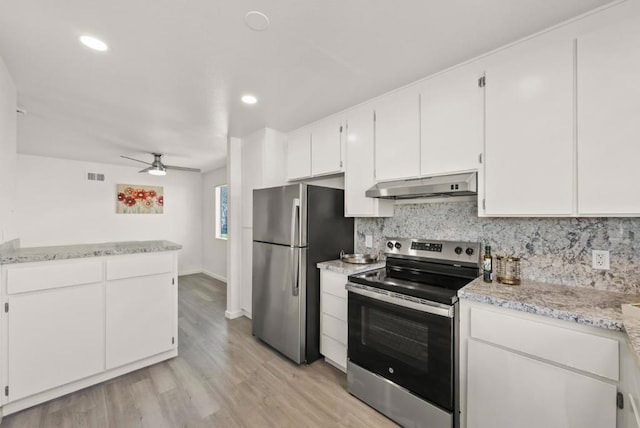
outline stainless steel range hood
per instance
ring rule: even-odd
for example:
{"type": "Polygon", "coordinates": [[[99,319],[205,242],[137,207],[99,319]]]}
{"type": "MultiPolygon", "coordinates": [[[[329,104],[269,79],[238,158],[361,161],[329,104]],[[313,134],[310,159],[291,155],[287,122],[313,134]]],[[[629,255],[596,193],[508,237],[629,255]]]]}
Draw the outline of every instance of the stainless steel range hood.
{"type": "Polygon", "coordinates": [[[477,195],[477,172],[427,177],[422,178],[378,183],[366,191],[365,195],[369,197],[391,199],[406,199],[432,197],[455,196],[473,196],[477,195]]]}

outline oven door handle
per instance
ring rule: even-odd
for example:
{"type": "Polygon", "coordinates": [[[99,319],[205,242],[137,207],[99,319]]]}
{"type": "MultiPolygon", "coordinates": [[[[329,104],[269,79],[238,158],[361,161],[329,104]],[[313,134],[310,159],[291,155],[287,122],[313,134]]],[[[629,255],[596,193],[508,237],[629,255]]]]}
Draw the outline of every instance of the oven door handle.
{"type": "Polygon", "coordinates": [[[427,303],[420,303],[391,296],[384,294],[371,291],[355,286],[348,282],[345,287],[347,291],[380,301],[401,306],[406,308],[428,313],[439,316],[450,318],[454,318],[454,307],[435,303],[431,304],[427,303]]]}

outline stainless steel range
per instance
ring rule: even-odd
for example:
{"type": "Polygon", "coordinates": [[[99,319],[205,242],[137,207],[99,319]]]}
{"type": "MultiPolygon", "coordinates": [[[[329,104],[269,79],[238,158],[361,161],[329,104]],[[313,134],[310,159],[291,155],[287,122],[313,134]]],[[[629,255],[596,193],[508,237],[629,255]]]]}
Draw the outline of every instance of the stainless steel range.
{"type": "Polygon", "coordinates": [[[385,268],[350,276],[346,287],[348,291],[348,391],[402,425],[408,427],[450,428],[458,426],[459,402],[456,388],[457,372],[457,291],[480,274],[480,243],[408,239],[388,239],[385,268]]]}

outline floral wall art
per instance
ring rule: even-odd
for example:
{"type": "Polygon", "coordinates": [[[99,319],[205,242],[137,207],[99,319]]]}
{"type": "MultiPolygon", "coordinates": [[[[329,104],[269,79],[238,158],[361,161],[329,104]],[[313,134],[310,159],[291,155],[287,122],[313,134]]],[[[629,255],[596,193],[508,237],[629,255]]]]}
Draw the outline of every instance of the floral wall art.
{"type": "Polygon", "coordinates": [[[116,212],[124,214],[162,214],[164,201],[163,194],[163,187],[157,187],[140,185],[122,184],[117,184],[117,205],[116,212]]]}

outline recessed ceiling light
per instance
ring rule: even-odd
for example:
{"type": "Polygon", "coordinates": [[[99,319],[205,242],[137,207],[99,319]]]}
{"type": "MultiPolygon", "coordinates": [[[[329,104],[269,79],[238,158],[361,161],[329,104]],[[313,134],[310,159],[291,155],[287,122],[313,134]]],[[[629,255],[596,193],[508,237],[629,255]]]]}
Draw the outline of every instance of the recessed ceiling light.
{"type": "Polygon", "coordinates": [[[264,31],[269,27],[270,21],[269,19],[264,13],[256,11],[249,11],[245,16],[245,22],[247,26],[251,29],[255,31],[264,31]]]}
{"type": "Polygon", "coordinates": [[[80,37],[80,41],[86,46],[92,49],[100,51],[104,51],[108,50],[108,47],[106,43],[101,40],[98,39],[91,36],[85,35],[80,37]]]}
{"type": "Polygon", "coordinates": [[[251,95],[245,95],[240,99],[246,104],[255,104],[257,103],[257,99],[255,96],[251,95]]]}

